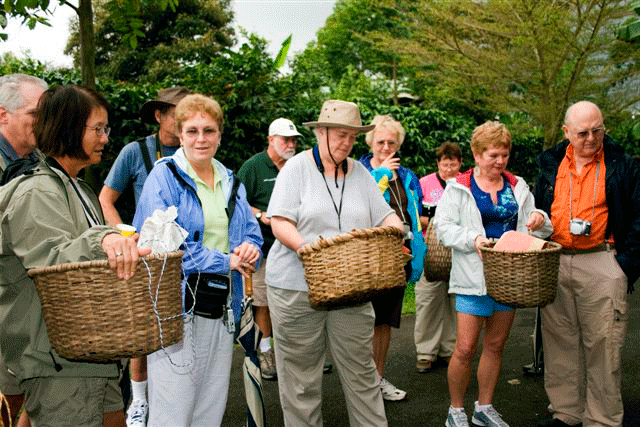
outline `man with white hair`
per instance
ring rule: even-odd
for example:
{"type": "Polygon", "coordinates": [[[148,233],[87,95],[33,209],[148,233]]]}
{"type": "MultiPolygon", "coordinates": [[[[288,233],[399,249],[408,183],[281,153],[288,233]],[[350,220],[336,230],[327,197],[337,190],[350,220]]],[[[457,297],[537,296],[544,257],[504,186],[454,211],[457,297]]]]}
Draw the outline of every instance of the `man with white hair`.
{"type": "Polygon", "coordinates": [[[541,425],[554,427],[577,426],[593,427],[597,426],[620,427],[623,422],[623,406],[621,394],[621,356],[628,318],[627,293],[633,291],[633,285],[640,275],[640,169],[637,163],[606,135],[602,113],[596,105],[587,101],[579,101],[567,109],[563,130],[566,141],[544,152],[539,160],[541,170],[535,189],[536,206],[550,215],[554,230],[550,239],[562,245],[556,301],[542,309],[542,333],[544,352],[545,389],[554,411],[553,418],[541,425]]]}
{"type": "MultiPolygon", "coordinates": [[[[36,77],[23,74],[11,74],[0,77],[0,175],[9,164],[16,160],[34,155],[33,151],[35,147],[35,137],[33,133],[34,114],[40,97],[48,87],[45,81],[36,77]]],[[[19,388],[14,375],[5,366],[0,359],[0,390],[6,397],[9,404],[12,421],[12,425],[16,425],[16,420],[24,400],[24,396],[19,388]]],[[[23,416],[19,425],[29,425],[27,417],[23,416]]],[[[6,285],[6,278],[0,274],[0,281],[6,285]]]]}
{"type": "Polygon", "coordinates": [[[271,319],[266,294],[265,271],[267,254],[275,239],[270,227],[270,219],[265,215],[279,170],[283,167],[286,161],[295,155],[298,137],[301,136],[293,122],[285,118],[278,118],[269,125],[268,144],[266,149],[252,157],[244,163],[238,172],[238,176],[246,188],[248,202],[259,223],[264,240],[262,248],[264,258],[253,279],[254,295],[255,320],[263,335],[260,345],[260,362],[262,379],[273,380],[277,379],[274,351],[270,343],[271,333],[271,319]]]}
{"type": "Polygon", "coordinates": [[[0,172],[4,171],[10,162],[31,155],[35,147],[35,137],[33,133],[33,127],[34,115],[40,96],[48,87],[47,83],[39,78],[23,74],[11,74],[0,77],[0,172]]]}

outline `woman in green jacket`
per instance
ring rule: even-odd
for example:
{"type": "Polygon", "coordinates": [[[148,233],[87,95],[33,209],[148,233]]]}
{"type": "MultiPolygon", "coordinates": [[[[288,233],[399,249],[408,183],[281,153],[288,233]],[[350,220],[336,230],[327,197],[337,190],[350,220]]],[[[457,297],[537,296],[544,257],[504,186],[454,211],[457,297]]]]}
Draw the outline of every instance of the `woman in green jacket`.
{"type": "Polygon", "coordinates": [[[41,97],[35,116],[34,132],[38,149],[45,155],[33,169],[16,177],[0,189],[0,272],[0,353],[7,367],[15,374],[26,397],[25,408],[34,426],[124,426],[123,402],[118,385],[119,369],[115,363],[102,364],[73,362],[60,357],[50,344],[43,319],[40,302],[34,284],[27,274],[27,269],[64,263],[106,258],[119,277],[127,280],[133,275],[139,255],[146,255],[150,250],[138,250],[135,238],[122,236],[113,228],[104,225],[104,220],[97,197],[89,185],[77,177],[83,168],[100,162],[109,134],[107,103],[99,94],[87,88],[70,85],[48,89],[41,97]]]}

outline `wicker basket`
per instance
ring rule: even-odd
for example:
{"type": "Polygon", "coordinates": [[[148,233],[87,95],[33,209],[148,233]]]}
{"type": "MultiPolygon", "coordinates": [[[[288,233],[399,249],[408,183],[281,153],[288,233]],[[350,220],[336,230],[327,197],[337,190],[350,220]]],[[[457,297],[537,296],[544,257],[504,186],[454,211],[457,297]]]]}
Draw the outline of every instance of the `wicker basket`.
{"type": "Polygon", "coordinates": [[[394,288],[407,286],[404,268],[406,257],[402,250],[403,233],[395,227],[378,227],[366,229],[359,229],[327,239],[321,238],[312,244],[308,244],[298,250],[304,265],[305,276],[309,290],[309,300],[312,307],[330,309],[356,305],[369,301],[375,296],[394,288]]]}
{"type": "Polygon", "coordinates": [[[28,274],[33,278],[42,304],[43,314],[50,342],[59,355],[69,360],[99,362],[106,362],[124,358],[138,357],[180,341],[183,333],[181,283],[182,251],[166,253],[166,265],[164,254],[145,257],[149,269],[140,261],[134,277],[126,281],[117,278],[116,274],[109,268],[107,260],[100,260],[63,264],[29,270],[28,274]],[[157,298],[157,316],[154,312],[152,300],[157,298]]]}
{"type": "Polygon", "coordinates": [[[533,307],[542,307],[554,301],[556,295],[559,267],[559,259],[562,247],[554,242],[547,242],[544,249],[519,252],[504,252],[493,249],[494,243],[479,247],[482,253],[487,293],[500,303],[518,308],[533,307]]]}
{"type": "Polygon", "coordinates": [[[443,245],[438,238],[437,239],[433,218],[427,226],[426,235],[427,252],[425,258],[424,273],[427,280],[432,282],[441,281],[448,281],[449,279],[451,267],[451,250],[443,245]]]}

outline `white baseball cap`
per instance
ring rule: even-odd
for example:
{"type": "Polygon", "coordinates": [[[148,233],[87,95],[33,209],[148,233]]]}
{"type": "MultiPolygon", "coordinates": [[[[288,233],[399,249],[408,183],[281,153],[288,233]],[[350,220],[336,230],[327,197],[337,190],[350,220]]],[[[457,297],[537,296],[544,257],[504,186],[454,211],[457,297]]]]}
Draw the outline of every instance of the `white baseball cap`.
{"type": "Polygon", "coordinates": [[[283,118],[278,118],[271,123],[269,127],[269,136],[274,136],[274,135],[287,137],[294,136],[301,136],[293,122],[287,119],[283,118]]]}

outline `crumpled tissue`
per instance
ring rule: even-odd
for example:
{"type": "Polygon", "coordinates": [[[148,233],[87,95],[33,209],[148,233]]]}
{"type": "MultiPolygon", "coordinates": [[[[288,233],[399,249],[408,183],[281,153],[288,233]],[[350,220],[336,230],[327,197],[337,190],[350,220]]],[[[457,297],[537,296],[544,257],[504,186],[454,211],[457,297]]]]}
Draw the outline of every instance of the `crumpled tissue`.
{"type": "Polygon", "coordinates": [[[156,209],[151,216],[146,219],[140,231],[140,237],[138,243],[138,247],[148,247],[152,249],[152,253],[161,253],[177,251],[186,238],[189,233],[178,225],[175,221],[177,217],[177,210],[175,206],[169,206],[166,210],[156,209]]]}

